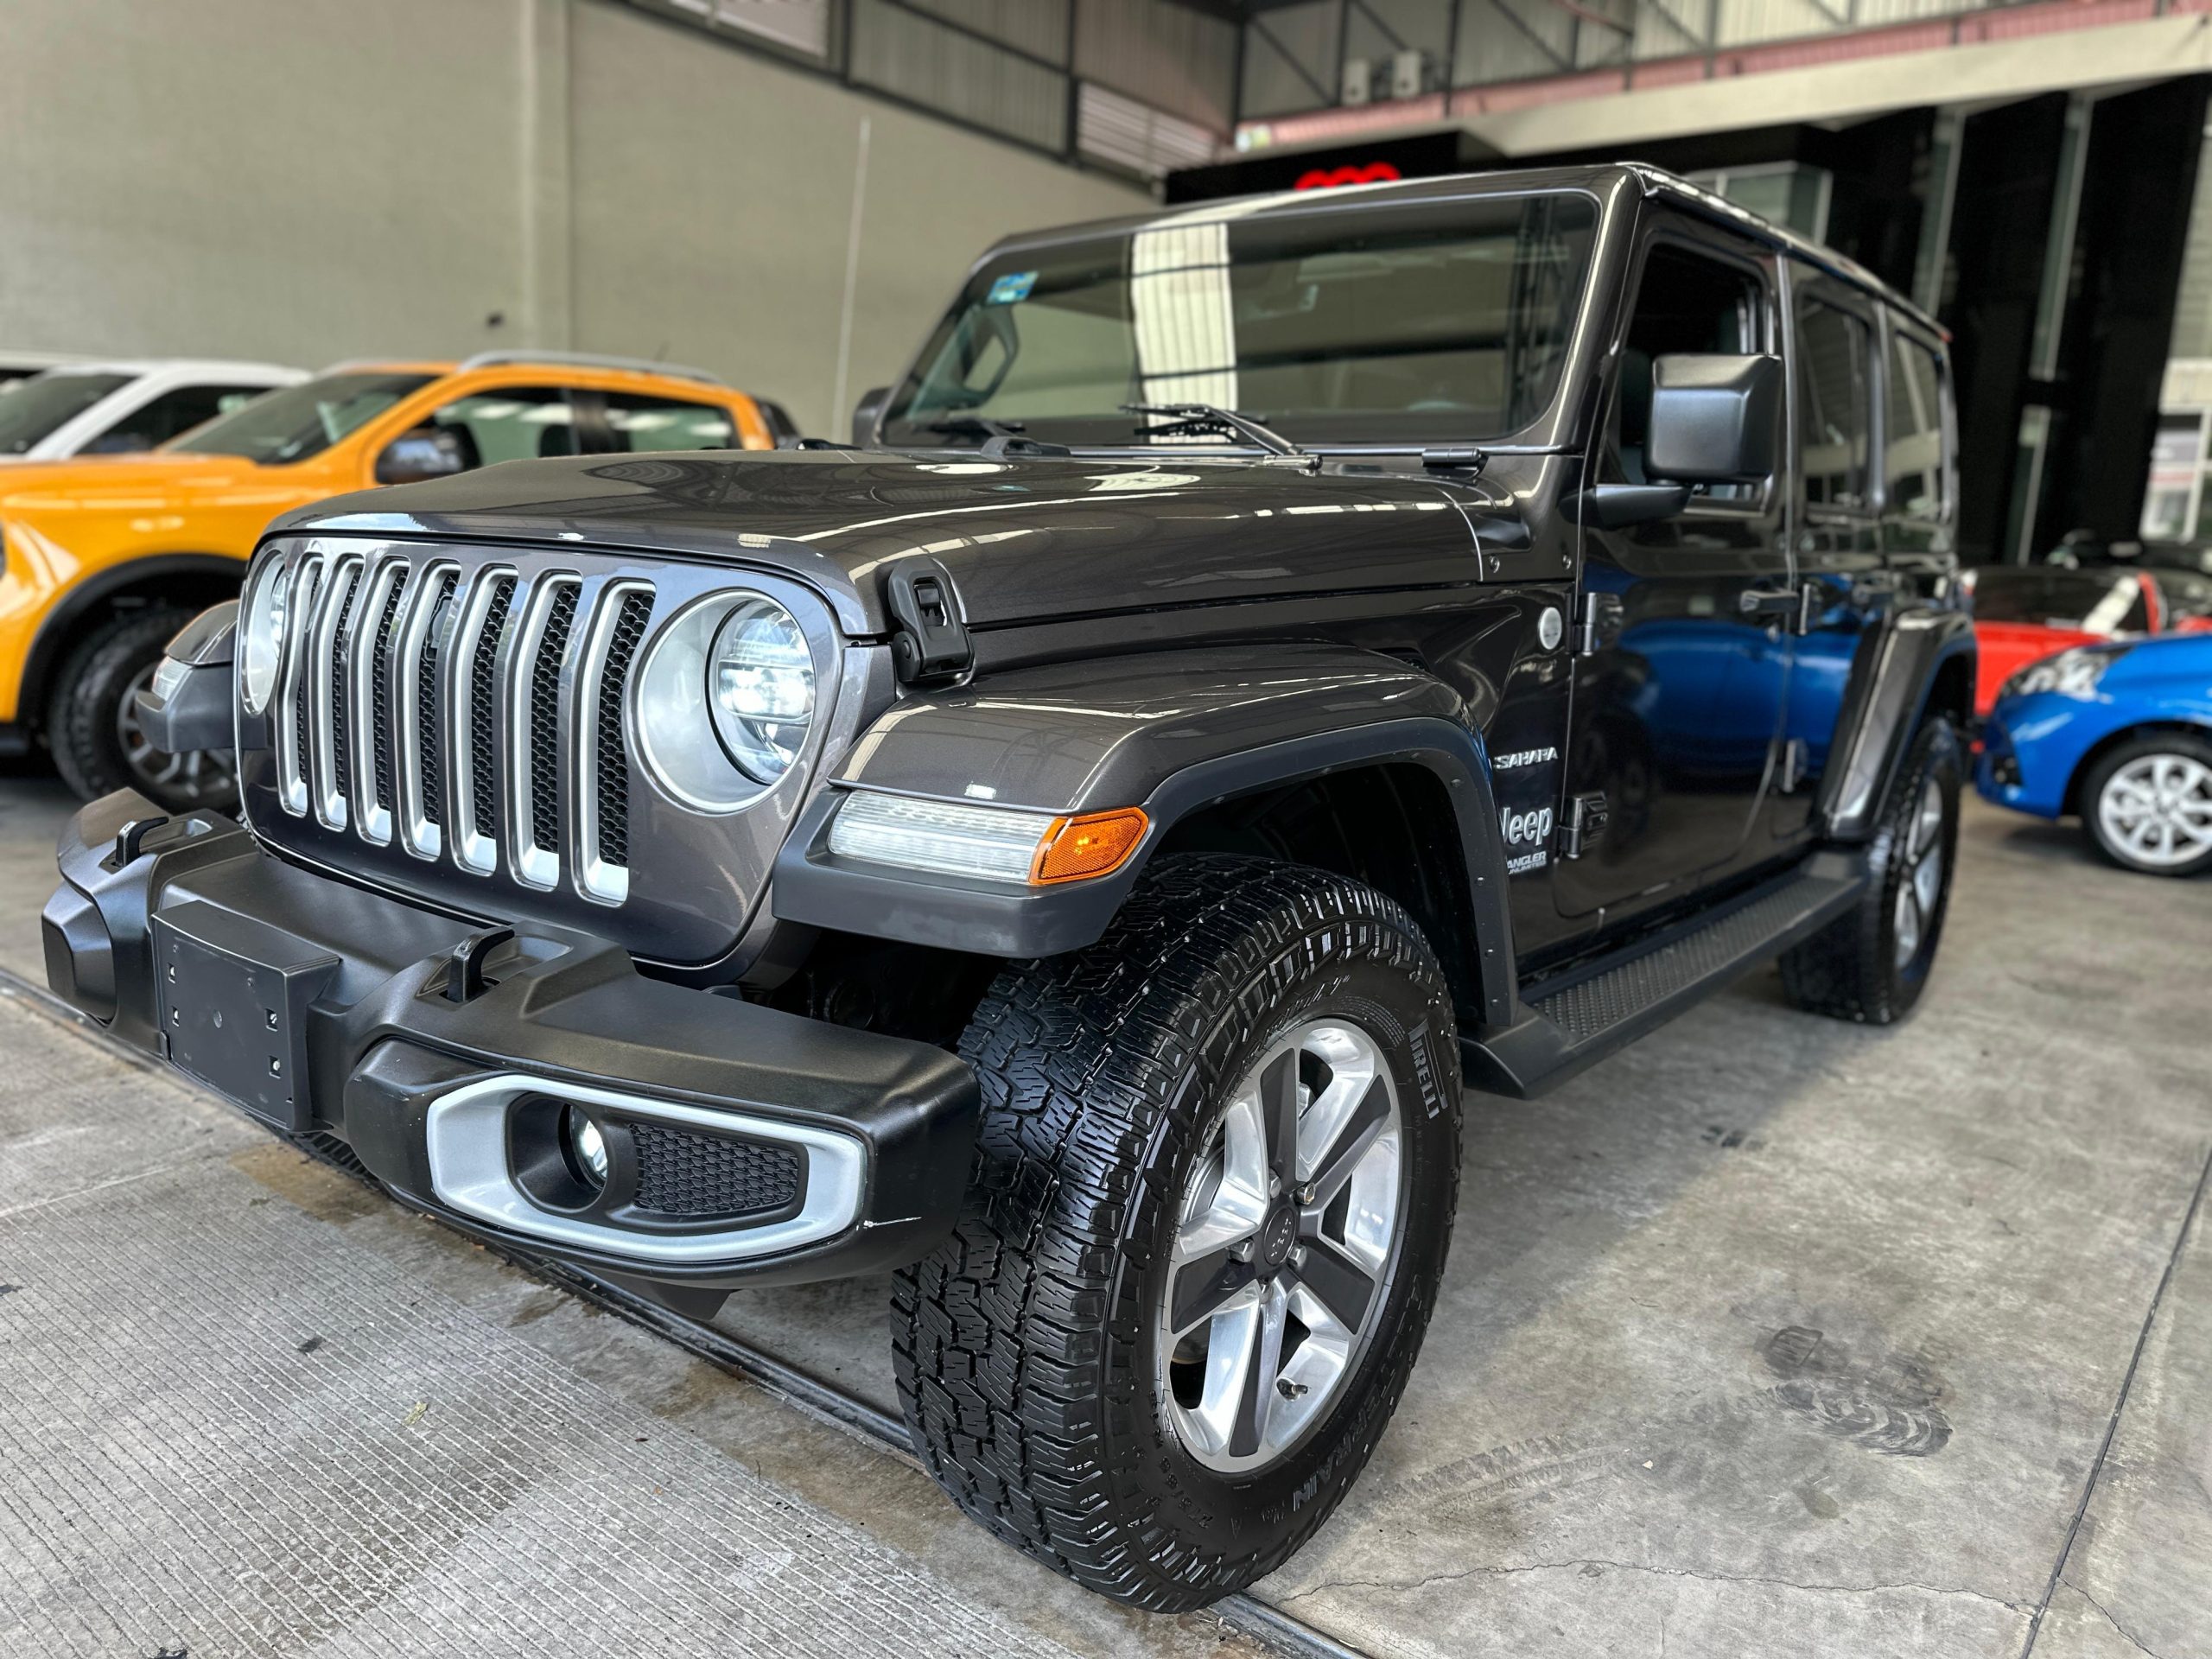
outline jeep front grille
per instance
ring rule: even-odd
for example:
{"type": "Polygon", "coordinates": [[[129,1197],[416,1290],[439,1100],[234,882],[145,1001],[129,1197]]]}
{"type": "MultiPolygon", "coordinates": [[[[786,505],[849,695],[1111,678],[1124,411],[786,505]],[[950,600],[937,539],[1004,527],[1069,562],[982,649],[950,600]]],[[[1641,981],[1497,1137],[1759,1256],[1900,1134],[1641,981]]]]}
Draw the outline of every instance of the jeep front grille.
{"type": "Polygon", "coordinates": [[[270,849],[357,882],[484,922],[573,928],[614,941],[650,963],[724,971],[769,925],[764,902],[775,859],[819,775],[823,753],[844,754],[863,720],[868,655],[846,650],[830,606],[766,547],[755,563],[591,545],[563,532],[558,539],[395,539],[346,533],[281,535],[261,552],[290,571],[278,681],[264,711],[239,710],[241,800],[248,823],[270,849]],[[703,684],[711,619],[747,593],[767,594],[798,618],[812,646],[821,704],[798,762],[771,787],[707,798],[656,768],[673,760],[740,776],[716,740],[703,684]],[[696,720],[696,750],[648,761],[638,694],[647,673],[665,676],[654,709],[683,709],[696,720]]]}
{"type": "Polygon", "coordinates": [[[626,677],[654,604],[652,584],[630,580],[599,584],[588,599],[582,575],[491,564],[465,573],[450,560],[312,552],[298,562],[287,622],[285,695],[276,702],[275,798],[285,812],[378,847],[397,842],[420,860],[445,860],[478,877],[501,874],[539,892],[569,887],[599,903],[620,904],[627,892],[628,760],[622,721],[626,677]],[[564,797],[562,755],[582,754],[564,797]]]}

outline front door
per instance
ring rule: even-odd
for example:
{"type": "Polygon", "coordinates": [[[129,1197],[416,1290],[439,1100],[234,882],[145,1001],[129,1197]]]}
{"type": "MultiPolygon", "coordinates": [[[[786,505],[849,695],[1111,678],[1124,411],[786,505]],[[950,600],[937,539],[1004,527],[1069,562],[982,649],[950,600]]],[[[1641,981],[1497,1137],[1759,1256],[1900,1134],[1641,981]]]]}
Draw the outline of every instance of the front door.
{"type": "MultiPolygon", "coordinates": [[[[1601,910],[1605,926],[1677,898],[1693,878],[1760,857],[1750,833],[1764,804],[1783,723],[1789,651],[1771,602],[1791,589],[1783,486],[1774,482],[1712,488],[1678,517],[1615,532],[1586,526],[1581,603],[1595,607],[1591,652],[1577,659],[1566,787],[1569,810],[1576,796],[1602,797],[1607,819],[1602,836],[1556,869],[1554,888],[1562,913],[1582,918],[1601,910]]],[[[1669,353],[1780,353],[1780,315],[1774,258],[1719,228],[1664,219],[1645,238],[1633,303],[1620,340],[1609,414],[1591,462],[1597,480],[1643,482],[1654,359],[1669,353]]]]}

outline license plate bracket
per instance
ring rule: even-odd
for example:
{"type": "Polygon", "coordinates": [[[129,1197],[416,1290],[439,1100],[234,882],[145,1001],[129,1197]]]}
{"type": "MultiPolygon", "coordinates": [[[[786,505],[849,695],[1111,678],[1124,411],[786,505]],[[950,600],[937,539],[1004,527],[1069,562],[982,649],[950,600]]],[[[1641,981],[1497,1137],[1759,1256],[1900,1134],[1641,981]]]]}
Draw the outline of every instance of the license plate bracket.
{"type": "Polygon", "coordinates": [[[306,1036],[308,1008],[340,967],[340,957],[327,950],[257,920],[197,899],[156,912],[150,920],[161,1029],[170,1063],[277,1128],[299,1133],[312,1122],[306,1036]]]}

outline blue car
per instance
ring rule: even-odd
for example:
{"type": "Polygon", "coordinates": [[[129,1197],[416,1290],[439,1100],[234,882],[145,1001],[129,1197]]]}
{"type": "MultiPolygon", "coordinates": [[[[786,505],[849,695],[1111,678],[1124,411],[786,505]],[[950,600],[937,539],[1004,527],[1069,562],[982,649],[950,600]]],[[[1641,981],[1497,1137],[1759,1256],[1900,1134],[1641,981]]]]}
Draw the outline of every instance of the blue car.
{"type": "Polygon", "coordinates": [[[2125,643],[2088,645],[2069,649],[2023,669],[2005,683],[1984,728],[1975,782],[1981,795],[1998,804],[2049,818],[2078,814],[2093,844],[2116,865],[2151,874],[2185,877],[2212,868],[2212,633],[2188,633],[2125,643]]]}

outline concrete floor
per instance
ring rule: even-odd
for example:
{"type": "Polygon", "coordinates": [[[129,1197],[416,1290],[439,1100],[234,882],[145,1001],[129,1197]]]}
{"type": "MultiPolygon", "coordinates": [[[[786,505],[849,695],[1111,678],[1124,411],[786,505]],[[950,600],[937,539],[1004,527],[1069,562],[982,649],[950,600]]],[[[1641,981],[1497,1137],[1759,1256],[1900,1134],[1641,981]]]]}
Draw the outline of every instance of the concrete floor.
{"type": "MultiPolygon", "coordinates": [[[[1538,1104],[1473,1100],[1452,1267],[1412,1388],[1362,1485],[1310,1548],[1259,1589],[1262,1598],[1357,1650],[1380,1655],[2212,1655],[2212,1249],[2200,1198],[2212,1157],[2212,1066],[2202,995],[2212,951],[2212,887],[2122,875],[2089,860],[2077,836],[1971,804],[1946,952],[1923,1009],[1902,1027],[1880,1033],[1796,1015],[1760,975],[1538,1104]]],[[[1092,1652],[1236,1652],[1243,1640],[1209,1620],[1147,1620],[1071,1592],[968,1528],[909,1466],[541,1286],[227,1122],[222,1146],[184,1154],[327,1224],[392,1270],[672,1422],[1029,1636],[1092,1652]]],[[[719,1323],[853,1395],[889,1402],[880,1286],[863,1283],[734,1298],[719,1323]]],[[[37,969],[34,912],[48,880],[11,842],[35,835],[41,857],[65,806],[36,782],[0,780],[0,967],[37,969]]],[[[43,1143],[60,1103],[38,1098],[0,1107],[0,1169],[43,1143]]],[[[179,1115],[223,1115],[176,1086],[140,1079],[128,1091],[154,1144],[179,1115]]]]}

